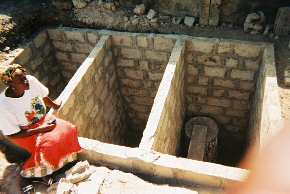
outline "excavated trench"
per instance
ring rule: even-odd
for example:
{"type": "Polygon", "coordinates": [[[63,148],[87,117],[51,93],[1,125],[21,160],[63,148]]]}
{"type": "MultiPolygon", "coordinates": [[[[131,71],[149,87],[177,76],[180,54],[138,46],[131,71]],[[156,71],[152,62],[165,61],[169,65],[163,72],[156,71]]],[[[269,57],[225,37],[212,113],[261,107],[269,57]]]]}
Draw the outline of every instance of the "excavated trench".
{"type": "Polygon", "coordinates": [[[191,118],[197,116],[206,116],[215,120],[219,126],[218,145],[218,163],[235,166],[242,156],[246,146],[260,138],[260,127],[265,125],[262,117],[264,92],[268,91],[265,79],[268,75],[268,68],[272,68],[274,59],[270,44],[210,38],[199,38],[187,36],[128,33],[98,30],[63,28],[47,29],[37,35],[19,54],[14,60],[25,65],[29,71],[49,87],[53,97],[58,97],[63,103],[61,109],[54,113],[61,117],[70,121],[78,126],[80,136],[108,143],[151,150],[176,156],[186,157],[189,141],[185,134],[184,127],[186,122],[191,118]]]}

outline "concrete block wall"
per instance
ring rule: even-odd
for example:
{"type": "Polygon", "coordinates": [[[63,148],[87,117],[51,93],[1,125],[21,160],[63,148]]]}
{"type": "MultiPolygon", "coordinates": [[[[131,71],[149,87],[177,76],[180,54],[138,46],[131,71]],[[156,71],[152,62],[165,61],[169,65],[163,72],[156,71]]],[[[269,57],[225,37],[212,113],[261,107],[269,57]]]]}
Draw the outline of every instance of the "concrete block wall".
{"type": "Polygon", "coordinates": [[[240,134],[244,137],[248,129],[248,123],[250,114],[251,102],[251,98],[255,91],[255,86],[257,73],[261,65],[262,53],[264,44],[260,43],[241,42],[228,40],[212,39],[195,38],[187,41],[186,50],[185,63],[187,64],[186,87],[187,117],[198,115],[204,115],[212,117],[220,123],[224,129],[234,133],[240,134]]]}
{"type": "Polygon", "coordinates": [[[93,139],[97,139],[104,142],[118,144],[123,144],[125,140],[124,131],[127,128],[125,120],[125,115],[122,100],[118,88],[117,78],[114,64],[113,63],[113,56],[111,46],[111,40],[109,36],[102,36],[100,40],[85,60],[69,82],[65,89],[59,97],[63,102],[61,109],[55,113],[61,118],[68,120],[75,124],[78,127],[80,136],[87,137],[93,139]]]}
{"type": "Polygon", "coordinates": [[[89,54],[92,49],[93,49],[99,38],[98,33],[87,33],[83,30],[69,29],[63,30],[53,29],[49,29],[48,34],[54,49],[55,56],[61,72],[62,79],[65,86],[74,74],[79,67],[89,54]]]}
{"type": "Polygon", "coordinates": [[[174,45],[175,40],[161,36],[139,34],[115,33],[112,36],[112,42],[114,54],[114,58],[116,66],[118,78],[120,85],[120,90],[123,97],[126,108],[128,125],[129,127],[128,132],[136,138],[137,144],[139,144],[153,103],[154,98],[161,80],[172,49],[174,45]]]}
{"type": "Polygon", "coordinates": [[[180,144],[181,134],[185,112],[185,98],[184,77],[185,73],[184,60],[184,52],[185,44],[184,40],[177,40],[171,54],[171,56],[167,65],[161,82],[156,96],[154,102],[146,127],[144,131],[142,140],[139,146],[144,149],[154,150],[163,153],[175,155],[178,154],[180,144]]]}
{"type": "Polygon", "coordinates": [[[48,87],[50,91],[50,96],[54,98],[61,92],[64,87],[64,85],[62,82],[61,70],[56,61],[55,55],[54,54],[54,50],[49,39],[48,35],[46,31],[42,31],[35,36],[30,42],[25,45],[20,46],[20,49],[18,49],[16,57],[11,60],[5,62],[9,64],[14,63],[18,63],[22,65],[27,69],[28,73],[34,76],[39,79],[42,83],[48,87]]]}

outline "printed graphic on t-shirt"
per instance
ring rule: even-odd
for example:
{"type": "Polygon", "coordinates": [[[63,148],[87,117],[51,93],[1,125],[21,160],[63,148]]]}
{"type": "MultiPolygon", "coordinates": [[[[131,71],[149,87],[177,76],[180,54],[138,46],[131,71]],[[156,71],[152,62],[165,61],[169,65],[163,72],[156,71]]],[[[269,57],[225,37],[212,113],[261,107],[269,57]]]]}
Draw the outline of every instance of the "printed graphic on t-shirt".
{"type": "Polygon", "coordinates": [[[38,122],[45,116],[46,112],[46,107],[44,103],[40,97],[36,97],[32,99],[31,104],[31,110],[30,112],[28,111],[25,112],[25,116],[29,124],[34,124],[38,122]]]}

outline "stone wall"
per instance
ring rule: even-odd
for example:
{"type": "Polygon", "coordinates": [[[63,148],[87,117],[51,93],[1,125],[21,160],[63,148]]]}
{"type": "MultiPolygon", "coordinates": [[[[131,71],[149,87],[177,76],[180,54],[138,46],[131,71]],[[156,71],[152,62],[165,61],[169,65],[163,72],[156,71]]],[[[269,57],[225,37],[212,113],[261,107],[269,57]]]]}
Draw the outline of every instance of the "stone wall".
{"type": "Polygon", "coordinates": [[[51,97],[55,97],[61,92],[64,87],[64,83],[62,81],[61,69],[58,64],[55,57],[53,48],[49,39],[46,31],[42,31],[36,36],[30,42],[25,45],[20,46],[19,52],[16,57],[12,60],[5,62],[9,64],[15,62],[21,64],[28,70],[28,74],[32,75],[39,79],[41,82],[49,88],[51,97]]]}
{"type": "MultiPolygon", "coordinates": [[[[62,108],[56,113],[60,117],[70,121],[78,127],[80,136],[88,137],[92,139],[97,139],[104,142],[118,144],[122,144],[126,141],[126,137],[124,137],[124,131],[126,128],[125,115],[121,97],[118,88],[117,75],[116,77],[115,67],[113,63],[113,56],[111,48],[111,39],[107,36],[102,36],[98,43],[85,60],[69,82],[65,89],[59,97],[63,102],[62,108]]],[[[63,31],[65,34],[70,31],[63,31]]]]}
{"type": "Polygon", "coordinates": [[[120,85],[120,90],[123,97],[126,108],[128,127],[128,134],[130,139],[135,139],[135,143],[139,144],[153,103],[154,98],[161,80],[172,49],[174,45],[174,39],[167,38],[160,36],[152,35],[150,36],[143,34],[114,33],[112,36],[112,41],[114,52],[114,56],[117,70],[118,78],[120,85]]]}
{"type": "Polygon", "coordinates": [[[49,29],[48,34],[53,46],[55,52],[55,56],[58,64],[61,71],[62,81],[66,84],[74,74],[78,68],[89,54],[97,42],[99,38],[97,33],[90,33],[86,34],[85,31],[77,30],[72,30],[66,29],[65,31],[53,29],[49,29]]]}
{"type": "Polygon", "coordinates": [[[187,42],[186,56],[187,70],[187,92],[186,96],[187,104],[187,117],[198,115],[204,115],[212,117],[220,123],[222,128],[232,133],[237,133],[244,137],[248,129],[248,122],[250,114],[250,101],[255,89],[256,75],[261,63],[263,44],[234,41],[230,41],[215,39],[200,39],[192,39],[187,42]]]}
{"type": "Polygon", "coordinates": [[[185,41],[178,40],[175,45],[172,51],[171,55],[156,96],[154,102],[146,127],[144,131],[142,140],[140,146],[143,149],[151,149],[163,153],[175,155],[178,154],[180,144],[181,134],[185,112],[185,108],[184,77],[185,73],[184,60],[184,53],[185,41]]]}

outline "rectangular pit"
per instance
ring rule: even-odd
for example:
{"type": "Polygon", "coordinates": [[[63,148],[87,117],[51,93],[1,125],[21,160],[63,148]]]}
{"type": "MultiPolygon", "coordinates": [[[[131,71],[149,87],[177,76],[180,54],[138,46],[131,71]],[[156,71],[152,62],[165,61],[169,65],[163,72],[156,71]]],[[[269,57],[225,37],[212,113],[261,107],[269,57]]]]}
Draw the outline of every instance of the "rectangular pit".
{"type": "Polygon", "coordinates": [[[108,143],[131,146],[173,155],[178,156],[185,156],[187,143],[184,138],[184,124],[190,117],[203,115],[211,117],[217,121],[220,129],[219,140],[220,144],[219,148],[220,163],[234,165],[238,162],[247,144],[254,142],[261,142],[270,134],[275,132],[273,124],[281,119],[275,71],[273,51],[270,44],[206,38],[196,38],[185,36],[126,33],[97,30],[62,28],[56,28],[42,32],[19,52],[15,59],[7,62],[15,61],[23,64],[45,84],[49,86],[52,96],[58,96],[63,103],[61,109],[54,113],[78,126],[80,136],[98,140],[108,143]],[[275,118],[270,114],[272,110],[276,111],[275,118]]]}
{"type": "MultiPolygon", "coordinates": [[[[56,113],[62,118],[69,120],[78,126],[81,137],[82,136],[100,140],[104,142],[137,147],[139,145],[156,93],[173,46],[176,40],[172,38],[162,42],[162,37],[157,35],[147,36],[144,34],[137,34],[113,33],[105,31],[84,30],[64,28],[61,29],[49,29],[48,33],[57,51],[59,51],[57,56],[64,61],[64,64],[69,64],[68,60],[74,61],[74,59],[68,45],[72,44],[79,45],[82,41],[82,48],[86,43],[90,46],[96,44],[95,47],[84,61],[72,78],[65,89],[59,97],[64,103],[61,109],[56,113]]],[[[69,69],[65,69],[70,73],[69,69]]]]}

